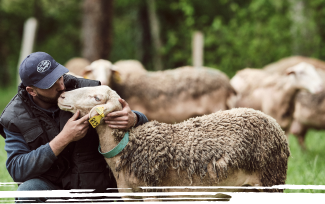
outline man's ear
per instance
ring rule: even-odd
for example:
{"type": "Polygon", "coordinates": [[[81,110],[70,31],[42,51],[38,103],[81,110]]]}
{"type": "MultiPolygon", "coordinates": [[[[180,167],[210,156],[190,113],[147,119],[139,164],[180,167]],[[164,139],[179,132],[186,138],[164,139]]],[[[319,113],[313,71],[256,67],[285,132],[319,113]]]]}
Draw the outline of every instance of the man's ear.
{"type": "Polygon", "coordinates": [[[34,87],[28,86],[27,85],[26,90],[31,96],[37,96],[37,93],[34,87]]]}

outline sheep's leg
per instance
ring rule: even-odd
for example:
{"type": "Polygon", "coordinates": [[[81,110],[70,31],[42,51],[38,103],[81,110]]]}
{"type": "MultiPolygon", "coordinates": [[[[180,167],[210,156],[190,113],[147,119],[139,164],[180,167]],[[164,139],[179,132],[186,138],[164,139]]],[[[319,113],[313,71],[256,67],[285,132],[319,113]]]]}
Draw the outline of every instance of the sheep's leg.
{"type": "Polygon", "coordinates": [[[296,120],[294,120],[291,125],[290,129],[290,133],[294,134],[297,137],[298,141],[298,142],[300,146],[303,150],[306,150],[305,142],[305,138],[308,128],[296,120]]]}

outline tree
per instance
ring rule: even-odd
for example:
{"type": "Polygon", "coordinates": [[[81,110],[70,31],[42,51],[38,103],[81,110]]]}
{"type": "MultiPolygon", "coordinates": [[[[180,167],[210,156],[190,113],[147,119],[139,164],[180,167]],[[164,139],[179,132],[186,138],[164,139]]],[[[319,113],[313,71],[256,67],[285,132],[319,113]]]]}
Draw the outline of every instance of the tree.
{"type": "Polygon", "coordinates": [[[83,5],[82,31],[82,42],[83,46],[82,51],[82,56],[88,60],[93,61],[99,59],[107,59],[110,55],[112,44],[112,32],[113,4],[113,0],[84,0],[83,5]]]}
{"type": "Polygon", "coordinates": [[[316,31],[317,33],[316,28],[313,24],[313,20],[309,10],[309,7],[305,0],[289,0],[290,6],[289,16],[290,16],[292,22],[290,32],[291,30],[292,40],[292,54],[295,55],[304,55],[308,56],[312,54],[313,54],[314,47],[314,43],[311,39],[315,39],[316,31]],[[306,43],[305,39],[309,39],[308,43],[307,41],[306,43]]]}
{"type": "Polygon", "coordinates": [[[162,46],[160,36],[160,30],[159,23],[156,11],[156,4],[155,0],[147,0],[149,19],[150,24],[151,36],[153,43],[153,51],[154,49],[153,61],[154,69],[157,70],[162,70],[163,68],[161,56],[161,52],[162,46]]]}

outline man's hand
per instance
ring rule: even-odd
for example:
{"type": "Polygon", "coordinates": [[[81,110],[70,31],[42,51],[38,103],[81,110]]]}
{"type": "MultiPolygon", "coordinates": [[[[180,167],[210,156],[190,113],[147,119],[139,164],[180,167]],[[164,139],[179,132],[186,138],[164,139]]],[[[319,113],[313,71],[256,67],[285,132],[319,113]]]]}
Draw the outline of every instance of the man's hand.
{"type": "Polygon", "coordinates": [[[107,123],[109,127],[113,128],[122,129],[127,129],[135,125],[137,121],[137,116],[131,110],[128,104],[125,100],[121,99],[119,99],[119,101],[121,104],[123,109],[120,111],[115,111],[108,114],[104,117],[105,124],[106,123],[107,123]]]}
{"type": "Polygon", "coordinates": [[[77,141],[83,138],[86,134],[88,130],[89,126],[88,119],[88,115],[86,115],[78,120],[79,114],[79,110],[77,110],[77,112],[68,120],[63,129],[49,144],[55,156],[58,156],[69,143],[73,141],[77,141]]]}
{"type": "Polygon", "coordinates": [[[80,113],[78,109],[77,112],[68,120],[63,129],[61,132],[68,136],[71,139],[71,143],[73,141],[77,141],[84,137],[86,134],[89,128],[88,115],[83,116],[82,118],[78,119],[80,113]]]}

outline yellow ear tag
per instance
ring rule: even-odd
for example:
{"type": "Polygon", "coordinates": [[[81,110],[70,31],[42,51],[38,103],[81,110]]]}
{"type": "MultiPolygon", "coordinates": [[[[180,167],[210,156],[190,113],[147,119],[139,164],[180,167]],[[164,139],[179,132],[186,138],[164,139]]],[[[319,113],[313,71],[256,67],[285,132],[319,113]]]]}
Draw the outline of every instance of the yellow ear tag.
{"type": "Polygon", "coordinates": [[[120,73],[116,71],[116,72],[113,73],[113,78],[116,83],[120,84],[121,82],[121,78],[120,73]]]}
{"type": "Polygon", "coordinates": [[[97,115],[89,119],[89,121],[93,128],[97,127],[100,123],[101,120],[104,116],[104,107],[96,107],[95,109],[99,115],[97,115]]]}

